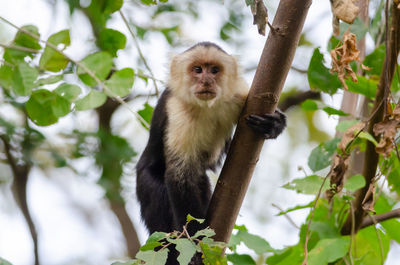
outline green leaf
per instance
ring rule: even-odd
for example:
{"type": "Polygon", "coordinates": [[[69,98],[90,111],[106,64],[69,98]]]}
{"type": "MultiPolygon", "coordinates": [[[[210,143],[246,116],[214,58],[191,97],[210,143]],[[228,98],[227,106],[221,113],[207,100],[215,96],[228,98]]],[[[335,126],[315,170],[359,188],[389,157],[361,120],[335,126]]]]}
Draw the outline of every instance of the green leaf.
{"type": "Polygon", "coordinates": [[[325,149],[324,149],[322,145],[320,145],[315,148],[312,151],[308,159],[308,164],[309,168],[315,172],[323,169],[327,167],[331,164],[331,154],[327,153],[325,149]]]}
{"type": "Polygon", "coordinates": [[[345,80],[346,83],[348,87],[348,91],[364,95],[370,99],[374,99],[376,95],[376,91],[378,83],[375,80],[369,79],[363,76],[357,76],[357,82],[354,82],[350,80],[345,80]]]}
{"type": "Polygon", "coordinates": [[[316,101],[309,99],[305,100],[302,104],[301,102],[301,108],[306,111],[313,111],[318,110],[318,105],[316,101]]]}
{"type": "Polygon", "coordinates": [[[63,74],[59,74],[61,75],[56,75],[50,76],[46,78],[42,78],[38,79],[35,83],[35,85],[39,87],[40,86],[51,84],[57,83],[58,82],[62,80],[63,80],[64,76],[63,74]]]}
{"type": "Polygon", "coordinates": [[[280,216],[288,213],[294,211],[301,209],[311,208],[313,206],[314,202],[312,200],[310,203],[303,205],[297,205],[294,207],[288,209],[284,211],[279,212],[277,215],[278,216],[280,216]]]}
{"type": "Polygon", "coordinates": [[[179,255],[177,259],[180,265],[181,264],[188,264],[196,252],[196,245],[188,239],[184,238],[181,238],[176,240],[176,250],[179,251],[179,255]]]}
{"type": "Polygon", "coordinates": [[[126,40],[127,40],[125,35],[118,31],[113,29],[105,28],[100,33],[98,40],[98,44],[101,49],[108,52],[114,57],[115,57],[118,50],[120,49],[124,49],[126,44],[126,40]]]}
{"type": "Polygon", "coordinates": [[[378,145],[377,141],[375,139],[372,135],[367,132],[362,131],[362,132],[359,133],[358,137],[365,140],[369,141],[375,145],[375,146],[378,145]]]}
{"type": "Polygon", "coordinates": [[[324,107],[322,110],[326,112],[329,115],[348,116],[349,114],[331,107],[324,107]]]}
{"type": "Polygon", "coordinates": [[[107,96],[103,93],[99,91],[95,90],[92,89],[86,96],[80,99],[75,102],[75,109],[80,111],[85,110],[96,108],[102,105],[106,102],[107,98],[107,96]]]}
{"type": "Polygon", "coordinates": [[[227,257],[228,261],[232,262],[233,265],[256,265],[256,263],[252,258],[250,255],[243,254],[239,254],[236,253],[232,254],[228,254],[227,257]]]}
{"type": "Polygon", "coordinates": [[[106,0],[105,2],[104,13],[109,14],[113,13],[121,9],[121,8],[123,4],[123,0],[106,0]]]}
{"type": "Polygon", "coordinates": [[[373,52],[366,56],[363,62],[363,64],[371,68],[366,74],[380,76],[384,62],[386,52],[385,49],[385,45],[383,44],[379,46],[373,51],[373,52]]]}
{"type": "Polygon", "coordinates": [[[238,235],[243,243],[249,248],[253,250],[258,254],[260,255],[267,252],[273,252],[274,250],[266,240],[259,236],[250,233],[246,231],[238,231],[237,235],[238,235]]]}
{"type": "Polygon", "coordinates": [[[302,262],[304,258],[304,250],[302,244],[297,244],[299,245],[292,246],[288,248],[278,252],[272,256],[268,257],[266,261],[266,264],[271,265],[287,265],[302,264],[302,262]]]}
{"type": "Polygon", "coordinates": [[[0,68],[0,86],[8,90],[12,87],[13,79],[13,70],[10,66],[6,65],[1,65],[0,68]]]}
{"type": "Polygon", "coordinates": [[[350,26],[350,31],[356,35],[357,40],[361,40],[365,35],[368,31],[368,28],[362,20],[358,17],[357,17],[351,25],[343,22],[341,23],[340,24],[340,37],[341,39],[345,31],[349,29],[350,26]]]}
{"type": "Polygon", "coordinates": [[[209,244],[205,244],[202,240],[200,244],[203,254],[204,257],[203,262],[205,265],[212,265],[216,264],[221,265],[227,265],[227,260],[223,253],[224,248],[220,246],[210,246],[209,244]]]}
{"type": "Polygon", "coordinates": [[[28,96],[31,94],[32,88],[36,87],[36,86],[35,82],[38,76],[38,72],[36,68],[31,67],[28,63],[24,62],[22,62],[18,64],[18,66],[14,69],[13,76],[13,88],[16,95],[21,96],[28,96]]]}
{"type": "Polygon", "coordinates": [[[156,252],[154,251],[139,251],[136,256],[136,258],[140,259],[146,262],[146,265],[164,265],[166,262],[168,255],[169,250],[167,248],[156,252]]]}
{"type": "Polygon", "coordinates": [[[205,228],[205,229],[200,230],[196,232],[194,236],[191,238],[197,238],[201,236],[211,237],[215,235],[215,233],[213,229],[209,228],[205,228]]]}
{"type": "Polygon", "coordinates": [[[308,259],[308,265],[324,265],[330,263],[328,262],[333,262],[342,257],[346,255],[348,251],[350,243],[350,240],[347,236],[342,238],[338,238],[324,239],[320,240],[314,248],[309,252],[308,259]]]}
{"type": "Polygon", "coordinates": [[[70,112],[70,104],[67,100],[53,92],[44,89],[40,89],[33,92],[30,98],[26,103],[26,108],[29,118],[39,126],[47,126],[56,123],[58,120],[58,118],[64,116],[70,112]]]}
{"type": "MultiPolygon", "coordinates": [[[[65,69],[69,61],[65,56],[47,45],[46,45],[45,49],[40,59],[39,63],[39,67],[42,69],[53,72],[57,72],[61,70],[65,69]]],[[[66,47],[70,45],[70,39],[69,30],[63,30],[59,32],[52,35],[48,38],[48,42],[56,46],[62,44],[66,47]]]]}
{"type": "Polygon", "coordinates": [[[143,4],[148,5],[155,4],[153,5],[157,4],[156,0],[140,0],[143,4]]]}
{"type": "Polygon", "coordinates": [[[335,238],[340,237],[340,233],[336,227],[329,222],[313,221],[310,226],[310,230],[313,231],[317,232],[319,237],[322,239],[323,238],[335,238]]]}
{"type": "Polygon", "coordinates": [[[165,239],[163,238],[166,238],[167,234],[163,232],[153,232],[147,240],[145,244],[140,248],[141,251],[154,250],[154,248],[155,248],[162,245],[162,243],[158,241],[165,239]]]}
{"type": "Polygon", "coordinates": [[[147,103],[145,103],[144,106],[145,107],[137,112],[148,124],[150,124],[154,110],[154,108],[147,103]]]}
{"type": "Polygon", "coordinates": [[[366,183],[365,180],[365,179],[362,175],[358,174],[357,174],[348,179],[347,180],[344,185],[344,188],[349,191],[353,192],[359,189],[364,187],[366,183]]]}
{"type": "MultiPolygon", "coordinates": [[[[35,50],[40,50],[41,48],[39,41],[27,34],[22,32],[23,31],[18,31],[12,43],[11,44],[35,50]]],[[[28,57],[33,58],[33,53],[31,52],[24,51],[13,49],[7,49],[6,47],[3,58],[8,62],[13,64],[17,64],[22,61],[24,61],[24,58],[28,56],[28,57]]],[[[31,25],[26,25],[20,28],[29,32],[39,37],[40,37],[37,26],[31,25]]]]}
{"type": "MultiPolygon", "coordinates": [[[[295,179],[288,183],[282,186],[284,188],[294,190],[299,193],[308,194],[317,194],[322,184],[323,180],[324,179],[316,175],[312,175],[304,178],[296,179],[295,179]]],[[[325,182],[322,191],[326,190],[329,186],[328,182],[326,180],[325,182]]]]}
{"type": "MultiPolygon", "coordinates": [[[[96,77],[100,79],[100,81],[104,81],[110,72],[113,64],[112,57],[108,52],[99,52],[89,55],[80,62],[85,66],[92,72],[94,73],[96,77]]],[[[78,76],[83,82],[89,86],[94,87],[97,83],[89,74],[85,72],[85,70],[78,66],[77,72],[78,76]]]]}
{"type": "Polygon", "coordinates": [[[380,225],[382,225],[386,232],[390,237],[390,238],[394,240],[398,243],[400,243],[400,223],[398,220],[392,219],[380,223],[380,225]]]}
{"type": "Polygon", "coordinates": [[[323,63],[324,63],[323,54],[321,54],[319,48],[316,48],[311,58],[307,74],[309,83],[311,89],[315,89],[324,92],[328,93],[331,95],[336,92],[338,88],[343,87],[338,79],[336,74],[331,74],[328,68],[325,67],[323,63]]]}
{"type": "Polygon", "coordinates": [[[400,164],[397,158],[396,157],[393,161],[392,159],[391,168],[391,169],[388,175],[387,174],[388,183],[392,191],[394,191],[398,193],[396,194],[400,194],[400,164]]]}
{"type": "Polygon", "coordinates": [[[134,73],[133,69],[129,68],[125,68],[123,69],[118,71],[114,73],[113,74],[110,79],[109,79],[104,83],[111,92],[111,94],[107,90],[106,93],[113,97],[117,96],[124,97],[128,95],[131,91],[134,81],[134,73]]]}
{"type": "Polygon", "coordinates": [[[66,99],[70,102],[71,102],[75,101],[80,94],[81,93],[81,89],[79,86],[71,84],[65,83],[64,83],[60,85],[53,91],[62,97],[66,99]]]}

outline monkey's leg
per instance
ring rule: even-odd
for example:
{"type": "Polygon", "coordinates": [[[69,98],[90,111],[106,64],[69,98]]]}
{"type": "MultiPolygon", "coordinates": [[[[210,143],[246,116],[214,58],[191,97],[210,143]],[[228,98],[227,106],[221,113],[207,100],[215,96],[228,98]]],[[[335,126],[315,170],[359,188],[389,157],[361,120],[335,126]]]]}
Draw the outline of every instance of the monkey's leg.
{"type": "Polygon", "coordinates": [[[150,233],[150,234],[156,231],[165,232],[171,232],[173,229],[173,222],[172,213],[168,197],[167,186],[158,178],[154,177],[151,171],[144,169],[138,177],[137,182],[137,194],[140,204],[141,211],[141,215],[150,233]]]}
{"type": "MultiPolygon", "coordinates": [[[[210,198],[211,192],[208,177],[204,174],[199,176],[193,175],[180,175],[178,179],[176,175],[166,173],[166,182],[168,193],[173,215],[175,229],[181,231],[183,226],[186,222],[187,215],[189,214],[196,218],[205,218],[206,212],[210,198]]],[[[197,230],[202,229],[202,225],[192,220],[188,227],[189,234],[193,235],[197,230]]]]}
{"type": "Polygon", "coordinates": [[[273,114],[255,115],[250,115],[246,117],[246,121],[249,127],[250,127],[258,133],[262,135],[266,139],[274,139],[278,137],[286,126],[286,117],[281,111],[277,110],[273,114]]]}

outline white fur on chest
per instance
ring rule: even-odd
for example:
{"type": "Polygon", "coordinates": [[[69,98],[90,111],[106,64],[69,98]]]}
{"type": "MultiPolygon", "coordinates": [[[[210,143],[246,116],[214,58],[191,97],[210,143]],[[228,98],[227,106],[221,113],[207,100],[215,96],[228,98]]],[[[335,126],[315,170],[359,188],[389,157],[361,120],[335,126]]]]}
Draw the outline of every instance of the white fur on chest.
{"type": "Polygon", "coordinates": [[[176,98],[171,96],[167,102],[168,123],[165,141],[166,147],[166,151],[176,157],[185,161],[196,161],[206,153],[209,160],[208,163],[215,163],[218,159],[225,145],[226,141],[231,135],[233,127],[236,123],[241,109],[241,103],[233,101],[229,102],[224,102],[211,106],[189,106],[176,98]]]}

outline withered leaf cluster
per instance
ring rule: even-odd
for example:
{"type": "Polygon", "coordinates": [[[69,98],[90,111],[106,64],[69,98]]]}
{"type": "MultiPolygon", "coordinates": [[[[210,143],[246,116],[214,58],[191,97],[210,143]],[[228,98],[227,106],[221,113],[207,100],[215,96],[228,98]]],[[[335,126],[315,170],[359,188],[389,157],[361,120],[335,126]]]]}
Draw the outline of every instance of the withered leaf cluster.
{"type": "MultiPolygon", "coordinates": [[[[376,152],[381,154],[385,156],[390,156],[391,152],[395,146],[395,139],[397,131],[400,127],[400,102],[393,111],[389,111],[391,114],[386,117],[383,121],[378,123],[374,125],[373,131],[376,136],[381,136],[380,140],[376,148],[376,152]]],[[[390,105],[388,107],[390,110],[390,105]]]]}
{"type": "Polygon", "coordinates": [[[253,25],[257,25],[258,31],[261,35],[265,36],[266,24],[267,26],[268,20],[268,11],[265,5],[264,4],[263,0],[255,0],[253,5],[251,5],[251,11],[253,15],[253,25]]]}
{"type": "MultiPolygon", "coordinates": [[[[332,67],[330,71],[332,73],[337,73],[339,81],[342,83],[343,87],[347,90],[348,88],[345,82],[345,79],[350,76],[353,82],[357,82],[357,77],[350,65],[351,61],[360,61],[359,54],[360,56],[360,51],[356,48],[357,43],[356,36],[352,32],[346,31],[343,36],[343,41],[341,45],[332,50],[331,50],[330,54],[332,59],[332,67]]],[[[362,68],[368,70],[369,68],[361,64],[362,68]]]]}
{"type": "Polygon", "coordinates": [[[334,35],[338,36],[340,34],[339,21],[340,20],[341,20],[349,24],[352,24],[357,16],[359,12],[359,8],[354,4],[357,0],[331,0],[331,7],[333,15],[333,20],[332,20],[334,35]]]}

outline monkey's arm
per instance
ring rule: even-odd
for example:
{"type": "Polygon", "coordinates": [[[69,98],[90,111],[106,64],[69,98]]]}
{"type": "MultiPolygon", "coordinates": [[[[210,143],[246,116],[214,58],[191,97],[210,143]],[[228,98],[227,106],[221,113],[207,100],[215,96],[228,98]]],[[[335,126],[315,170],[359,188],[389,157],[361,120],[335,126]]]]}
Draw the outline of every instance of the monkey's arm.
{"type": "Polygon", "coordinates": [[[274,114],[254,115],[250,115],[245,118],[248,125],[250,127],[258,133],[262,135],[266,139],[274,139],[278,137],[286,126],[286,116],[280,110],[275,110],[274,114]]]}

